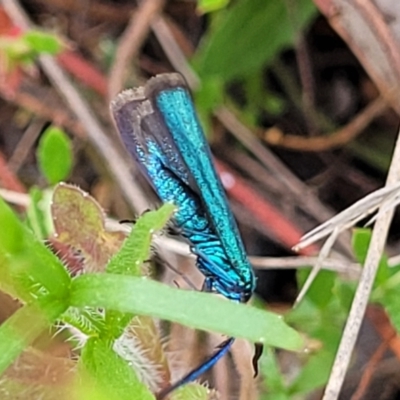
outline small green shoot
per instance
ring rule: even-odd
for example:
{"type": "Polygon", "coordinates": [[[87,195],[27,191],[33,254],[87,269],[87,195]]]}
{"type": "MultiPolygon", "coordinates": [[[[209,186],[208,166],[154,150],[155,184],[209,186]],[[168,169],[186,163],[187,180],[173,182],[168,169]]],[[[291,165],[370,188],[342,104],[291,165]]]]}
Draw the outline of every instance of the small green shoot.
{"type": "Polygon", "coordinates": [[[43,134],[40,140],[37,155],[39,167],[49,183],[53,185],[67,178],[71,171],[73,160],[71,142],[66,134],[61,129],[51,126],[43,134]]]}
{"type": "Polygon", "coordinates": [[[0,53],[3,53],[9,70],[19,65],[28,65],[33,63],[40,54],[45,54],[56,55],[62,50],[63,46],[61,41],[55,35],[36,30],[31,30],[17,36],[0,36],[0,53]]]}

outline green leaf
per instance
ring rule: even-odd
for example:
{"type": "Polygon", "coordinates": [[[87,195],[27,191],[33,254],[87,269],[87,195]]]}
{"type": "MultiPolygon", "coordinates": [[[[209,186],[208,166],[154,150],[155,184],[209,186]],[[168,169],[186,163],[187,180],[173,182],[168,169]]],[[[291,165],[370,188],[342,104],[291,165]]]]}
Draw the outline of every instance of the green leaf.
{"type": "Polygon", "coordinates": [[[290,392],[292,395],[297,394],[304,394],[322,386],[326,383],[330,373],[334,358],[334,353],[322,350],[318,354],[312,355],[305,366],[303,367],[290,388],[290,392]]]}
{"type": "MultiPolygon", "coordinates": [[[[336,275],[333,271],[322,270],[318,274],[312,283],[305,296],[309,300],[315,303],[316,307],[319,309],[326,307],[329,303],[333,295],[333,290],[336,279],[336,275]]],[[[306,281],[308,276],[311,272],[311,270],[303,269],[297,270],[297,278],[299,287],[303,286],[306,281]]]]}
{"type": "Polygon", "coordinates": [[[358,228],[353,230],[352,241],[352,246],[353,250],[358,262],[362,265],[364,264],[367,254],[369,245],[371,238],[371,229],[366,229],[358,228]]]}
{"type": "Polygon", "coordinates": [[[43,332],[51,326],[51,325],[67,307],[68,305],[49,297],[35,303],[26,305],[19,309],[0,326],[0,375],[4,372],[7,367],[15,360],[17,356],[39,336],[43,332]]]}
{"type": "Polygon", "coordinates": [[[395,145],[396,137],[388,135],[370,134],[372,135],[365,135],[358,140],[349,142],[346,147],[346,151],[350,152],[353,157],[362,160],[362,162],[383,173],[386,174],[390,166],[391,160],[391,152],[395,145]]]}
{"type": "Polygon", "coordinates": [[[265,71],[261,69],[250,75],[246,76],[242,79],[245,94],[244,105],[240,105],[242,109],[242,114],[241,119],[249,125],[252,126],[256,126],[259,118],[260,110],[265,110],[268,114],[277,115],[282,113],[285,107],[285,102],[283,99],[266,88],[265,81],[265,71]]]}
{"type": "Polygon", "coordinates": [[[207,387],[198,383],[192,382],[187,384],[172,392],[169,396],[170,400],[208,400],[215,397],[209,395],[210,391],[207,387]]]}
{"type": "Polygon", "coordinates": [[[55,184],[60,181],[66,179],[70,172],[72,167],[72,150],[71,143],[67,135],[60,129],[56,127],[49,127],[43,134],[40,140],[37,155],[40,168],[43,174],[49,182],[51,184],[55,184]]]}
{"type": "Polygon", "coordinates": [[[269,400],[290,400],[290,397],[288,396],[287,389],[284,382],[282,373],[281,372],[273,350],[268,347],[264,349],[263,354],[260,363],[263,376],[264,377],[266,390],[268,394],[266,398],[269,400]]]}
{"type": "Polygon", "coordinates": [[[385,294],[380,300],[380,302],[384,307],[389,317],[391,322],[395,327],[397,332],[400,332],[400,310],[399,293],[398,286],[396,289],[386,290],[385,294]]]}
{"type": "MultiPolygon", "coordinates": [[[[194,62],[199,74],[203,79],[213,75],[221,76],[227,81],[237,77],[252,74],[272,61],[277,55],[281,51],[294,43],[296,37],[293,27],[293,22],[288,18],[287,3],[282,0],[240,0],[225,13],[223,20],[216,24],[203,45],[194,62]]],[[[300,0],[293,3],[297,23],[296,27],[303,28],[317,12],[312,0],[300,0]]]]}
{"type": "MultiPolygon", "coordinates": [[[[364,229],[358,228],[353,231],[352,242],[352,246],[356,257],[360,264],[364,265],[368,250],[372,234],[371,229],[364,229]]],[[[374,284],[375,286],[384,284],[387,280],[391,273],[387,260],[387,256],[383,255],[380,260],[374,284]]]]}
{"type": "Polygon", "coordinates": [[[320,310],[316,304],[305,297],[303,301],[296,307],[290,310],[285,319],[289,324],[297,327],[303,332],[307,333],[311,335],[317,330],[321,323],[321,314],[320,310]]]}
{"type": "Polygon", "coordinates": [[[62,50],[62,46],[60,40],[55,36],[51,34],[35,30],[32,30],[25,33],[22,38],[24,42],[28,44],[31,49],[38,53],[45,53],[49,54],[54,55],[58,53],[62,50]]]}
{"type": "Polygon", "coordinates": [[[345,312],[349,311],[353,300],[356,288],[356,283],[354,282],[342,282],[336,286],[334,290],[334,293],[340,303],[341,307],[345,312]]]}
{"type": "Polygon", "coordinates": [[[270,93],[268,93],[264,100],[264,105],[266,110],[273,115],[277,115],[281,114],[284,110],[286,105],[285,100],[277,95],[270,93]]]}
{"type": "Polygon", "coordinates": [[[206,13],[218,10],[225,7],[229,4],[229,0],[200,0],[198,1],[197,10],[201,13],[206,13]]]}
{"type": "MultiPolygon", "coordinates": [[[[340,338],[344,323],[348,314],[348,310],[343,310],[341,302],[336,296],[332,296],[329,303],[323,307],[312,301],[306,296],[302,302],[286,316],[286,320],[297,328],[306,333],[314,339],[322,342],[326,348],[328,348],[334,352],[336,351],[340,338]]],[[[339,283],[337,281],[334,291],[336,294],[336,287],[339,283]]]]}
{"type": "Polygon", "coordinates": [[[68,288],[71,280],[60,260],[39,240],[33,235],[31,231],[24,226],[1,198],[0,200],[0,224],[3,228],[0,231],[0,256],[1,260],[0,269],[0,286],[4,289],[2,285],[3,281],[15,291],[10,293],[25,301],[41,296],[46,293],[52,293],[54,297],[62,298],[68,295],[68,288]]]}
{"type": "Polygon", "coordinates": [[[142,264],[149,259],[151,241],[153,234],[163,228],[171,217],[172,214],[176,208],[173,204],[164,204],[159,210],[146,212],[135,223],[129,236],[124,242],[119,252],[113,256],[106,267],[106,271],[110,273],[123,274],[127,274],[135,276],[142,276],[142,264]]]}
{"type": "Polygon", "coordinates": [[[302,340],[299,334],[284,323],[280,316],[250,307],[243,304],[238,304],[224,300],[208,293],[188,291],[172,288],[149,279],[109,274],[92,274],[75,278],[73,282],[70,300],[72,305],[78,307],[99,307],[142,315],[147,315],[180,323],[194,328],[219,332],[228,335],[287,349],[296,350],[300,349],[302,345],[302,340]]]}
{"type": "Polygon", "coordinates": [[[375,288],[372,293],[372,297],[373,301],[378,302],[384,307],[392,323],[395,327],[398,332],[400,332],[400,310],[399,293],[400,277],[400,273],[399,269],[395,267],[391,268],[388,267],[387,269],[390,275],[385,281],[381,281],[379,285],[375,288]]]}
{"type": "MultiPolygon", "coordinates": [[[[90,390],[95,393],[98,392],[104,394],[104,398],[110,400],[132,400],[136,399],[145,400],[153,400],[154,397],[143,383],[139,380],[134,371],[128,364],[113,351],[110,344],[100,339],[94,338],[88,341],[83,349],[80,361],[81,372],[82,376],[89,375],[90,383],[90,390]]],[[[93,398],[88,392],[85,398],[93,398]]]]}
{"type": "Polygon", "coordinates": [[[210,124],[211,118],[213,113],[219,106],[223,104],[223,95],[224,91],[223,82],[221,78],[215,77],[209,77],[202,80],[201,85],[195,93],[195,102],[197,111],[202,125],[206,133],[212,131],[210,124]]]}
{"type": "Polygon", "coordinates": [[[306,296],[317,305],[320,309],[326,307],[329,303],[333,295],[333,289],[335,281],[336,276],[334,272],[325,270],[321,270],[318,274],[313,283],[309,289],[306,296]]]}
{"type": "MultiPolygon", "coordinates": [[[[135,276],[139,277],[143,275],[143,265],[145,261],[149,259],[151,242],[153,234],[163,228],[171,217],[176,207],[171,204],[164,204],[161,208],[155,211],[149,211],[142,215],[135,223],[129,236],[123,243],[120,250],[111,258],[106,268],[107,273],[112,273],[135,276]]],[[[133,317],[131,313],[123,313],[113,310],[107,310],[106,315],[106,324],[109,329],[109,333],[115,338],[119,336],[133,317]]]]}
{"type": "Polygon", "coordinates": [[[12,254],[17,253],[22,250],[23,246],[24,236],[24,229],[22,223],[18,219],[11,209],[0,196],[0,226],[2,226],[2,229],[0,229],[0,249],[7,253],[12,254]]]}

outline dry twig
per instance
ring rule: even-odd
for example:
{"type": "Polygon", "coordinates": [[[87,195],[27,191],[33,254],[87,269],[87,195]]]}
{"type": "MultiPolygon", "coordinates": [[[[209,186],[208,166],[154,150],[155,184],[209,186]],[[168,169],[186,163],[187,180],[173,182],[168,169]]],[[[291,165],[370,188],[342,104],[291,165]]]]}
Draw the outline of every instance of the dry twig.
{"type": "Polygon", "coordinates": [[[123,89],[123,85],[128,68],[128,66],[136,57],[140,49],[150,30],[150,26],[152,21],[159,12],[161,11],[164,4],[164,0],[147,0],[141,2],[136,12],[133,13],[127,28],[124,33],[120,38],[113,64],[111,70],[109,79],[108,90],[109,99],[111,100],[123,89]]]}
{"type": "Polygon", "coordinates": [[[18,143],[13,153],[8,162],[9,167],[12,172],[17,173],[25,161],[28,155],[35,143],[45,125],[45,121],[37,117],[35,117],[31,122],[25,131],[21,139],[18,143]]]}
{"type": "Polygon", "coordinates": [[[384,340],[378,347],[368,362],[363,373],[356,391],[355,391],[350,400],[362,400],[365,393],[371,381],[373,375],[376,369],[377,365],[382,358],[388,347],[388,342],[384,340]]]}
{"type": "MultiPolygon", "coordinates": [[[[328,383],[324,395],[323,400],[336,400],[339,395],[350,360],[365,312],[369,297],[386,240],[394,209],[379,209],[366,258],[365,263],[353,301],[348,319],[343,334],[328,383]]],[[[399,137],[394,152],[391,165],[389,171],[386,186],[391,186],[400,180],[400,135],[399,137]]]]}
{"type": "Polygon", "coordinates": [[[268,129],[263,133],[262,137],[268,144],[285,147],[292,150],[305,151],[325,151],[345,145],[361,133],[368,125],[372,120],[384,112],[387,108],[387,102],[381,97],[379,97],[369,104],[346,125],[334,133],[327,135],[308,137],[288,134],[284,134],[281,130],[275,127],[268,129]]]}

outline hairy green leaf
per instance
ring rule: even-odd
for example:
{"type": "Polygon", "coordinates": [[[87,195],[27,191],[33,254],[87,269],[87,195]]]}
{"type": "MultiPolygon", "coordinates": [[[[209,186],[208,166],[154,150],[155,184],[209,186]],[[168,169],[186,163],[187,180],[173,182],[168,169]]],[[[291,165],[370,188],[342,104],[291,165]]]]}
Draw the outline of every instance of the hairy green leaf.
{"type": "Polygon", "coordinates": [[[71,304],[77,307],[94,306],[137,314],[148,315],[180,323],[194,328],[219,332],[228,335],[292,350],[299,350],[302,345],[302,341],[298,333],[284,323],[283,319],[278,315],[241,304],[238,304],[224,300],[208,293],[175,289],[149,279],[108,274],[92,274],[78,277],[73,282],[71,296],[71,304]]]}

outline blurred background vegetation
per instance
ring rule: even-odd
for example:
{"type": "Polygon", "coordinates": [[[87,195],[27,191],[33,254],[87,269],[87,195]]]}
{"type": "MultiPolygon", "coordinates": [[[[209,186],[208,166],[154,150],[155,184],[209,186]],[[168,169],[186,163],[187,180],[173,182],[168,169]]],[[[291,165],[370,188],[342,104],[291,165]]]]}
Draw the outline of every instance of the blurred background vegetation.
{"type": "MultiPolygon", "coordinates": [[[[290,311],[299,288],[318,246],[302,249],[296,260],[292,248],[306,232],[384,184],[397,135],[400,110],[400,15],[396,1],[316,0],[144,0],[135,2],[126,0],[4,0],[0,2],[0,194],[41,241],[45,241],[72,273],[104,271],[106,260],[119,249],[122,239],[111,235],[100,240],[95,232],[103,223],[102,210],[94,219],[86,218],[92,209],[102,209],[115,220],[130,220],[159,205],[119,141],[109,111],[109,102],[122,89],[140,85],[156,74],[178,71],[186,78],[215,157],[215,162],[258,277],[257,306],[287,315],[285,320],[306,336],[307,352],[291,353],[267,348],[261,361],[261,375],[254,381],[250,364],[252,350],[244,344],[219,363],[207,377],[215,390],[176,394],[176,399],[317,399],[321,397],[353,295],[359,270],[353,266],[364,261],[370,237],[365,229],[340,236],[333,249],[337,257],[329,269],[322,271],[299,307],[290,311]],[[63,210],[61,227],[53,223],[49,211],[54,185],[62,181],[73,183],[92,195],[100,205],[83,206],[85,216],[74,214],[75,202],[84,202],[69,193],[55,207],[63,210]],[[85,247],[85,235],[96,241],[96,249],[85,247]],[[67,231],[71,237],[63,242],[53,234],[67,231]]],[[[390,232],[386,258],[382,261],[370,305],[341,399],[395,399],[398,393],[400,345],[396,331],[400,321],[396,291],[400,219],[396,213],[390,232]]],[[[71,398],[64,388],[79,352],[74,347],[79,338],[70,333],[53,341],[52,334],[38,332],[32,348],[26,350],[0,380],[1,399],[71,398]],[[58,374],[44,373],[46,365],[58,374]]],[[[157,356],[164,372],[160,386],[166,385],[171,376],[181,376],[213,350],[218,340],[195,335],[193,329],[166,326],[158,340],[173,356],[169,367],[157,356]]],[[[14,283],[7,282],[4,274],[0,295],[0,320],[6,321],[22,303],[30,301],[14,283]]],[[[199,288],[202,282],[182,249],[173,242],[162,245],[170,255],[169,261],[199,288]]],[[[159,279],[186,287],[181,275],[158,264],[152,268],[159,279]]],[[[89,384],[76,388],[75,398],[109,398],[98,390],[90,391],[89,384]]],[[[84,322],[76,316],[66,315],[61,321],[83,329],[84,322]]],[[[1,237],[9,236],[12,219],[0,221],[1,237]]],[[[99,364],[109,362],[117,369],[118,360],[104,350],[99,364]]],[[[94,366],[87,381],[108,380],[94,366]]],[[[151,331],[155,325],[147,320],[143,325],[151,331]]],[[[94,323],[96,312],[83,321],[94,323]]],[[[154,222],[145,229],[162,229],[154,222]]],[[[94,345],[85,352],[95,354],[94,345]]],[[[149,396],[138,392],[137,399],[149,396]]],[[[133,336],[144,336],[137,329],[133,336]]],[[[153,346],[144,340],[147,349],[153,346]]]]}

